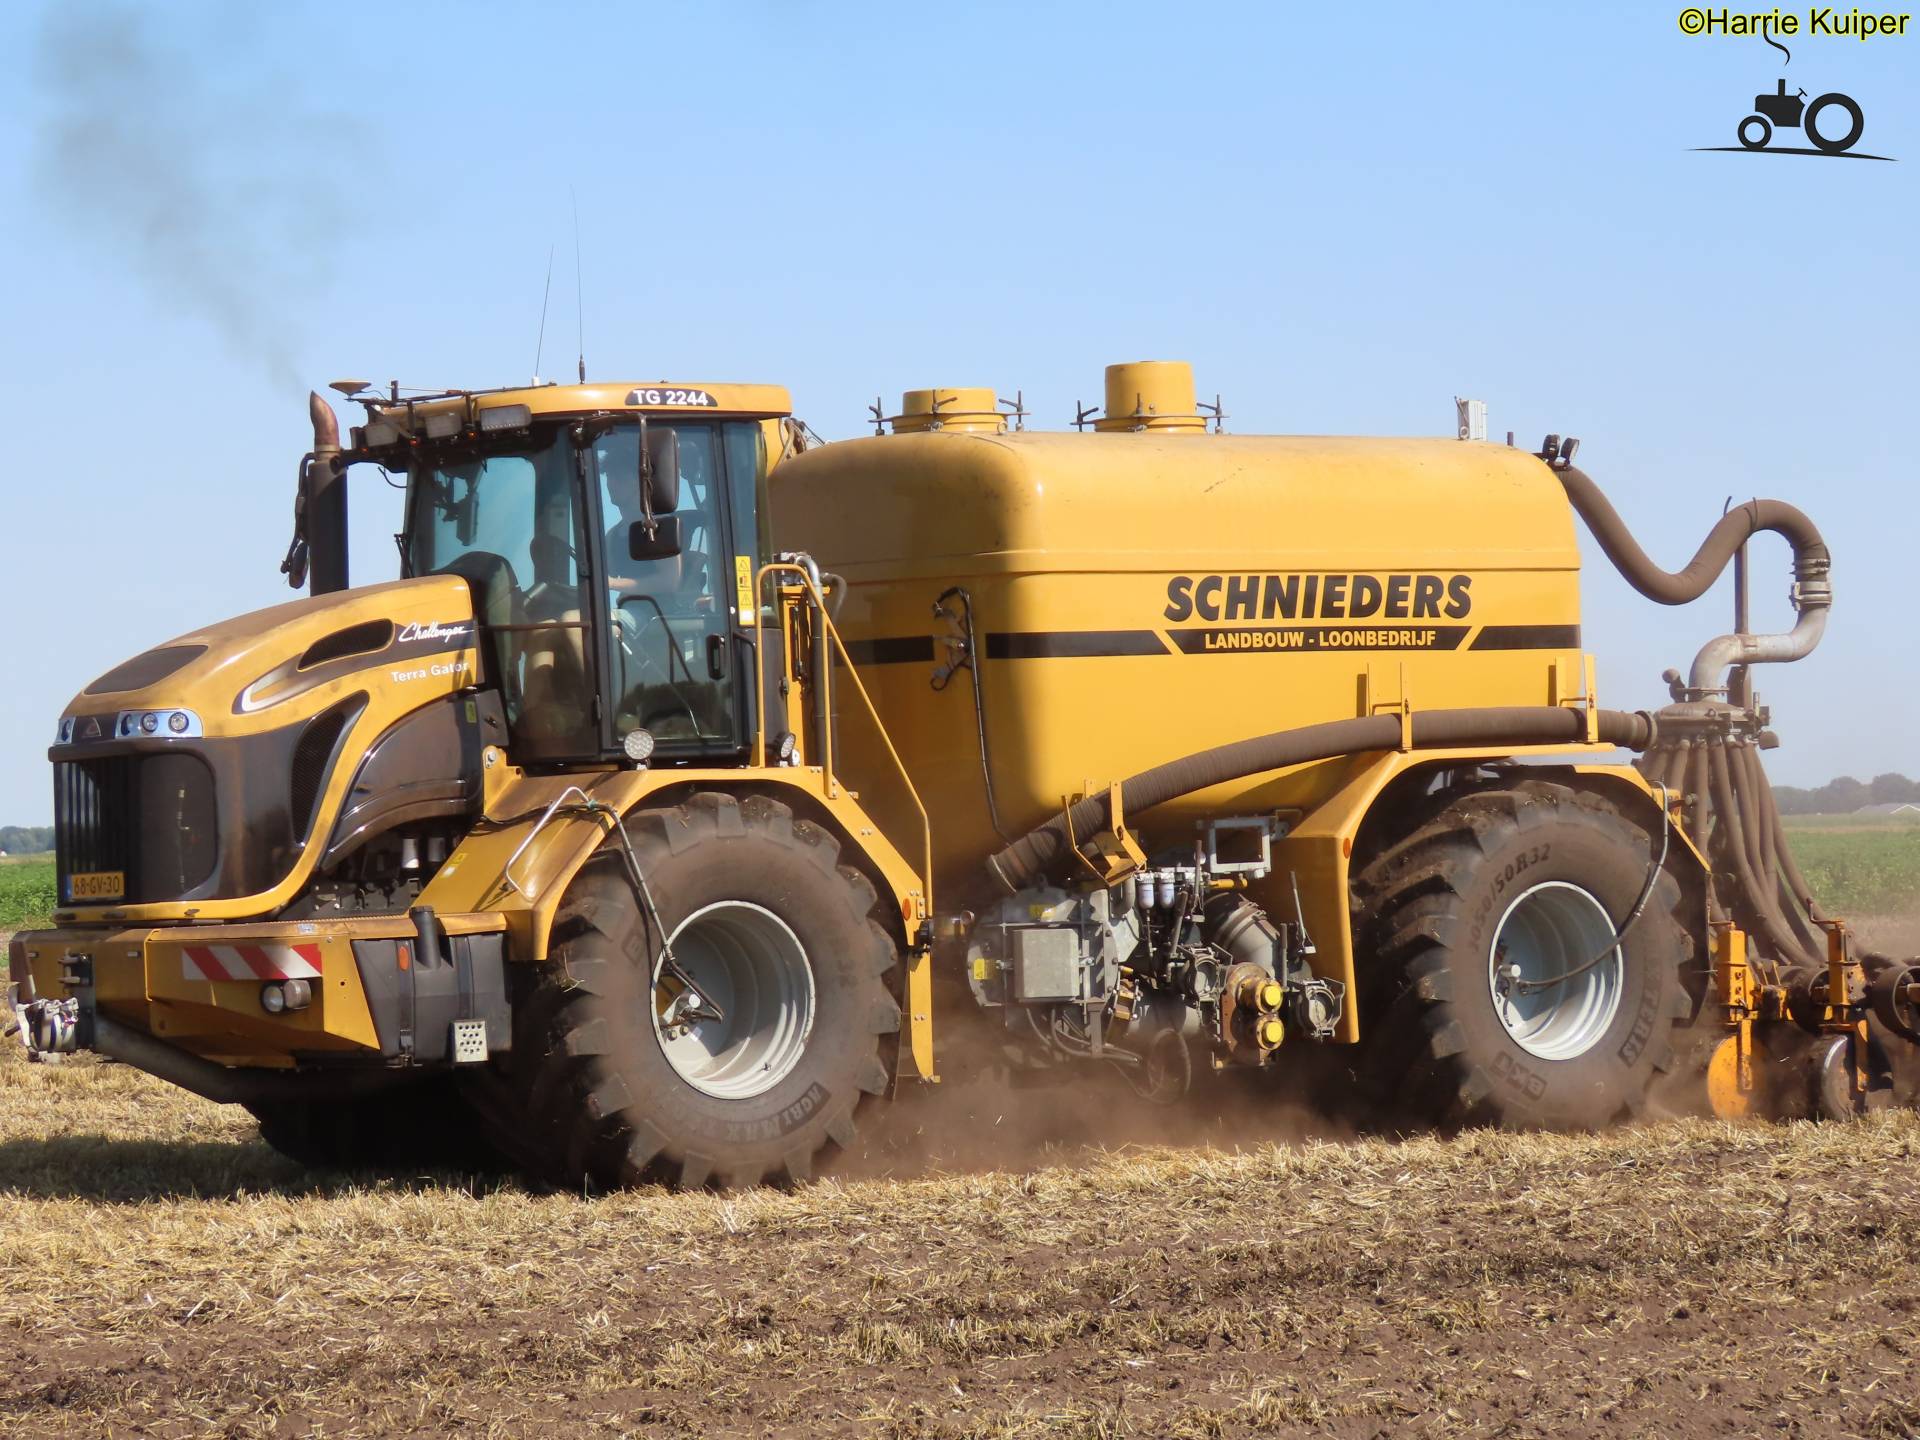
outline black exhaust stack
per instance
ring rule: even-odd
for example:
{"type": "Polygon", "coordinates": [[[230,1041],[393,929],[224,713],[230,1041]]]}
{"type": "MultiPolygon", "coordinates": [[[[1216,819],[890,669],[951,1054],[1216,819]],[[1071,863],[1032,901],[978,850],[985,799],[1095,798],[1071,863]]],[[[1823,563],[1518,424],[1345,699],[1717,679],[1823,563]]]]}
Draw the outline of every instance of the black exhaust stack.
{"type": "Polygon", "coordinates": [[[348,499],[345,472],[341,463],[338,421],[330,405],[316,392],[310,392],[309,405],[314,437],[313,450],[306,463],[302,481],[302,516],[309,558],[309,593],[316,596],[348,589],[348,499]]]}

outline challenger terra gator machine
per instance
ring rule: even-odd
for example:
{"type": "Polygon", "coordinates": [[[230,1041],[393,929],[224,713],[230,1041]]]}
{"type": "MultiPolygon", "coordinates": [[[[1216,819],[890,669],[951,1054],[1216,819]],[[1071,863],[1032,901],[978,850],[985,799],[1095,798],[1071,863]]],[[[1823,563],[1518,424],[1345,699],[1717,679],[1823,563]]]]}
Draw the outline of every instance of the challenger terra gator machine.
{"type": "Polygon", "coordinates": [[[1110,1077],[1146,1102],[1205,1095],[1223,1072],[1346,1103],[1374,1122],[1592,1127],[1640,1111],[1660,1074],[1701,1068],[1716,1113],[1855,1115],[1892,1093],[1887,1036],[1915,1041],[1920,975],[1856,948],[1813,899],[1787,848],[1757,752],[1773,743],[1749,667],[1806,656],[1829,613],[1829,553],[1809,519],[1776,500],[1731,508],[1680,572],[1657,568],[1556,436],[1537,454],[1470,440],[1226,436],[1202,414],[1185,364],[1112,366],[1103,405],[1066,433],[1030,433],[984,389],[915,390],[874,437],[814,446],[773,386],[579,384],[405,398],[342,382],[366,413],[346,444],[318,395],[286,570],[311,596],[183,636],[101,675],[60,717],[54,749],[60,902],[55,928],[11,942],[14,1003],[30,1048],[98,1051],[255,1114],[272,1144],[318,1163],[410,1153],[465,1135],[560,1183],[743,1184],[804,1177],[902,1082],[933,1080],[936,999],[951,1068],[1002,1067],[1025,1083],[1110,1077]],[[1704,646],[1657,713],[1600,709],[1580,630],[1576,513],[1629,582],[1660,604],[1690,602],[1736,564],[1736,626],[1704,646]],[[400,580],[348,589],[346,475],[354,465],[405,478],[400,580]],[[1765,530],[1792,547],[1791,631],[1749,632],[1745,543],[1765,530]]]}

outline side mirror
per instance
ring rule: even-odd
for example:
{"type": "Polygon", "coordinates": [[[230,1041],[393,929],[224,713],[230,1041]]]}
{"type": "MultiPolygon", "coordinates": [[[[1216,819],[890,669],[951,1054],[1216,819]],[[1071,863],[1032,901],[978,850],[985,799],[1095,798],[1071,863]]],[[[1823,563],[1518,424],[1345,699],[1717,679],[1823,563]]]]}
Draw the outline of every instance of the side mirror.
{"type": "Polygon", "coordinates": [[[628,546],[630,558],[636,561],[648,561],[678,556],[682,550],[680,516],[673,514],[666,514],[657,517],[653,524],[653,534],[649,536],[647,524],[643,521],[631,523],[628,530],[628,546]]]}
{"type": "Polygon", "coordinates": [[[643,429],[644,457],[643,483],[647,485],[653,513],[657,516],[669,515],[680,507],[680,476],[677,433],[671,428],[643,429]]]}

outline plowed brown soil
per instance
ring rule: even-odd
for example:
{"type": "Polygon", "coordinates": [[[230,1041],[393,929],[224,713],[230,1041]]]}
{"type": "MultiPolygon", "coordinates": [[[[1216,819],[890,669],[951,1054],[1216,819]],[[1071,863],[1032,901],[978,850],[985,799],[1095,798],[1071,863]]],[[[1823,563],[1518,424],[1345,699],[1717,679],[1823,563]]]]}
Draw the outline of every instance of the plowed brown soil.
{"type": "MultiPolygon", "coordinates": [[[[0,1061],[0,1433],[42,1436],[738,1435],[861,1436],[1913,1435],[1920,1420],[1920,1118],[1904,1114],[1854,1127],[1732,1127],[1686,1120],[1594,1137],[1513,1136],[1082,1149],[1009,1143],[1004,1168],[975,1146],[964,1173],[824,1182],[797,1193],[579,1198],[437,1176],[315,1179],[269,1153],[246,1120],[114,1065],[29,1065],[12,1049],[0,1061]]],[[[981,1096],[980,1124],[1011,1126],[1002,1097],[981,1096]]],[[[1028,1116],[1051,1103],[1042,1092],[1010,1098],[1028,1116]]]]}

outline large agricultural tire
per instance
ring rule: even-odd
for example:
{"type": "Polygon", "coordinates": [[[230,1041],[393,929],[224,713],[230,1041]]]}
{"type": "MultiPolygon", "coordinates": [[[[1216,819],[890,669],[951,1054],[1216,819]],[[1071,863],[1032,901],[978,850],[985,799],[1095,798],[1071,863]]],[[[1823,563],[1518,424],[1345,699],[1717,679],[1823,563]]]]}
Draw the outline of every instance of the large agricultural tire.
{"type": "Polygon", "coordinates": [[[608,1189],[657,1182],[685,1189],[809,1180],[822,1152],[854,1143],[857,1111],[889,1090],[901,1014],[890,985],[899,960],[897,947],[873,917],[876,893],[864,875],[840,864],[837,838],[769,798],[697,793],[677,808],[637,811],[624,821],[647,889],[637,894],[614,836],[575,878],[558,911],[549,963],[532,968],[515,1007],[514,1047],[498,1071],[480,1078],[475,1100],[492,1121],[496,1143],[534,1176],[559,1185],[608,1189]],[[722,1013],[675,1031],[673,1001],[682,992],[663,956],[662,929],[678,966],[722,1013]]]}
{"type": "Polygon", "coordinates": [[[1362,974],[1362,1096],[1377,1123],[1392,1127],[1494,1123],[1517,1128],[1588,1129],[1640,1113],[1655,1077],[1673,1066],[1672,1027],[1692,1009],[1680,977],[1690,946],[1675,916],[1680,890],[1670,873],[1660,873],[1644,911],[1617,948],[1609,944],[1637,901],[1659,852],[1659,840],[1600,795],[1545,780],[1520,779],[1501,788],[1459,795],[1412,833],[1366,862],[1354,885],[1355,927],[1362,974]],[[1568,978],[1546,989],[1515,990],[1516,967],[1530,986],[1568,978]]]}
{"type": "Polygon", "coordinates": [[[276,1102],[246,1106],[259,1123],[262,1139],[275,1150],[302,1165],[316,1169],[376,1169],[419,1168],[485,1170],[498,1168],[499,1156],[481,1136],[478,1121],[449,1076],[434,1076],[350,1100],[276,1102]]]}

